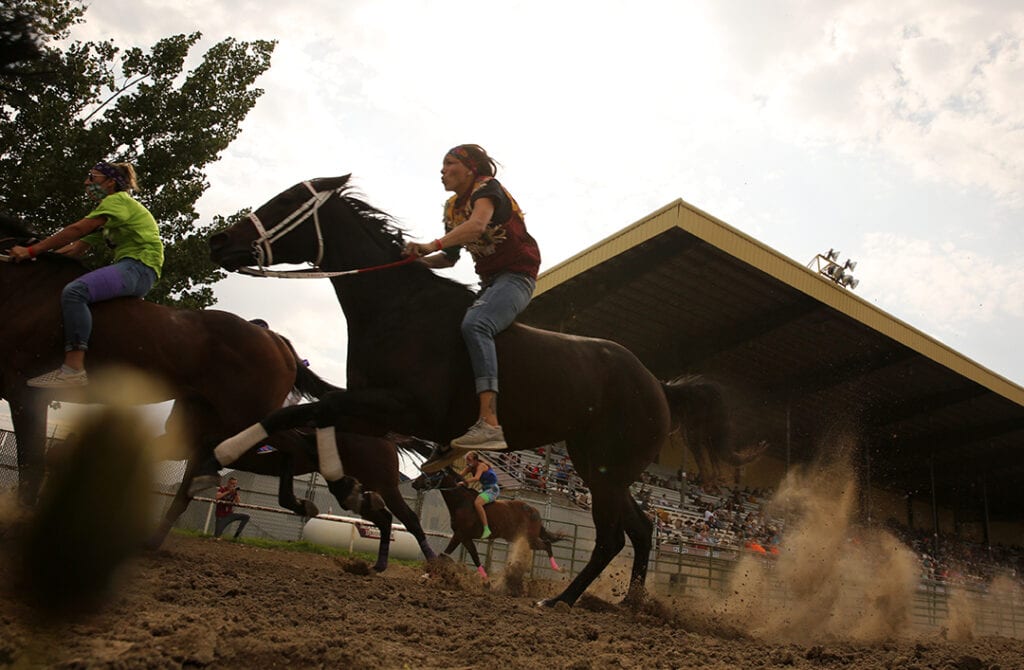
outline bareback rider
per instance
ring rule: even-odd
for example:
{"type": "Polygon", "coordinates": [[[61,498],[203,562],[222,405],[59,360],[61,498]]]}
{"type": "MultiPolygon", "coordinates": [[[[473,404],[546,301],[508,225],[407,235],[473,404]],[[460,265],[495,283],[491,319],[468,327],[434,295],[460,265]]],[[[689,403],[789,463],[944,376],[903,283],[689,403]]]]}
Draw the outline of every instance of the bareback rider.
{"type": "Polygon", "coordinates": [[[90,213],[51,236],[28,247],[14,246],[9,255],[17,262],[33,259],[39,254],[49,251],[76,257],[82,255],[92,246],[104,243],[114,247],[114,263],[87,273],[68,284],[62,291],[61,300],[64,327],[65,357],[63,365],[55,370],[28,380],[28,386],[44,388],[66,388],[86,385],[88,381],[84,363],[92,328],[90,304],[122,296],[144,297],[160,277],[164,258],[163,246],[156,221],[150,212],[130,195],[139,188],[132,164],[100,161],[89,172],[85,180],[86,193],[99,203],[90,213]]]}
{"type": "Polygon", "coordinates": [[[430,268],[451,268],[458,260],[463,246],[471,253],[482,289],[462,320],[462,332],[471,360],[479,402],[478,421],[462,436],[452,440],[450,450],[436,454],[420,467],[426,473],[436,472],[453,461],[466,449],[490,451],[507,449],[507,445],[497,415],[498,369],[494,336],[509,327],[531,300],[540,263],[540,253],[537,243],[527,231],[523,214],[515,200],[495,178],[497,164],[481,146],[465,143],[449,150],[443,160],[441,179],[446,191],[454,192],[444,206],[445,235],[428,243],[408,242],[404,253],[417,257],[430,268]]]}

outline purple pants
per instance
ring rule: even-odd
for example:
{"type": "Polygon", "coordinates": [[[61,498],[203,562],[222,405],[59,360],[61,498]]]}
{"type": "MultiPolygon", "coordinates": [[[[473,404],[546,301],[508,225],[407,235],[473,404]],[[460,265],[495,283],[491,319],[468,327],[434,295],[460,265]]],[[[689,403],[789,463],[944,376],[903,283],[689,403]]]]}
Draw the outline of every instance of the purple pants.
{"type": "Polygon", "coordinates": [[[80,350],[87,350],[92,328],[92,316],[89,304],[123,296],[133,296],[142,297],[151,289],[157,278],[153,270],[138,260],[130,258],[125,258],[113,264],[90,272],[69,283],[63,290],[61,296],[61,304],[64,323],[65,351],[80,350]]]}

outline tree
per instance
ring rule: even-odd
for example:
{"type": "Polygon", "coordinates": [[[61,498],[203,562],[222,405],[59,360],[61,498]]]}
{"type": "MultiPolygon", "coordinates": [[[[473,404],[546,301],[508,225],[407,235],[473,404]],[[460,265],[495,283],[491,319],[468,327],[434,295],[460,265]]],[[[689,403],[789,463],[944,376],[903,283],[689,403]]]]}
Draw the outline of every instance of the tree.
{"type": "Polygon", "coordinates": [[[36,230],[47,234],[82,217],[91,204],[84,199],[82,183],[87,170],[98,160],[129,161],[136,166],[142,191],[137,196],[157,219],[166,248],[163,277],[146,299],[173,305],[202,309],[216,302],[210,285],[225,276],[208,258],[205,241],[209,234],[239,215],[215,217],[213,224],[198,224],[195,203],[209,186],[204,171],[238,135],[242,121],[264,91],[253,86],[257,77],[268,69],[276,41],[239,42],[229,37],[208,49],[197,66],[183,74],[186,59],[201,37],[200,32],[161,39],[147,51],[139,48],[120,49],[111,40],[100,42],[75,41],[59,48],[54,41],[68,39],[70,27],[85,20],[81,0],[14,0],[9,11],[33,17],[33,27],[42,56],[38,61],[21,65],[17,84],[0,89],[0,208],[24,219],[36,230]]]}

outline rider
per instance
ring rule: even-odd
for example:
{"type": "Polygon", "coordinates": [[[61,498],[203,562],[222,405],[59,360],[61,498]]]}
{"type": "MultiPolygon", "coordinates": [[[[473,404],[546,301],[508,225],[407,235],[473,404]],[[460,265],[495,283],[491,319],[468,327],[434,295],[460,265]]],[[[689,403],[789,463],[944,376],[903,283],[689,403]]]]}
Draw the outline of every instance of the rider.
{"type": "MultiPolygon", "coordinates": [[[[453,193],[444,206],[445,235],[428,243],[409,242],[404,249],[406,254],[421,258],[421,262],[432,268],[452,267],[459,258],[462,245],[469,250],[481,281],[481,290],[462,320],[462,333],[469,352],[479,401],[478,421],[463,435],[451,441],[453,447],[483,450],[505,450],[507,446],[497,415],[498,373],[494,336],[508,327],[531,300],[540,263],[539,246],[526,230],[523,214],[515,200],[494,177],[497,164],[480,145],[464,144],[452,148],[443,159],[441,177],[445,190],[453,193]]],[[[453,459],[450,452],[424,464],[426,471],[437,469],[453,459]]]]}
{"type": "Polygon", "coordinates": [[[88,384],[84,361],[92,328],[92,317],[89,304],[121,296],[144,296],[159,278],[164,260],[163,247],[156,221],[150,212],[129,193],[138,190],[135,170],[131,164],[100,161],[89,172],[85,180],[86,193],[99,204],[82,219],[65,227],[60,231],[30,246],[14,246],[9,253],[16,262],[32,259],[44,252],[52,251],[71,256],[81,256],[90,247],[104,242],[114,248],[114,263],[87,273],[66,285],[61,294],[65,345],[65,360],[60,368],[28,380],[28,385],[43,388],[64,388],[88,384]]]}
{"type": "Polygon", "coordinates": [[[479,482],[482,490],[474,500],[474,506],[483,526],[483,532],[480,539],[487,539],[491,534],[485,509],[485,505],[495,501],[498,497],[500,492],[497,475],[488,463],[483,462],[475,451],[471,451],[466,454],[466,466],[460,474],[464,479],[459,482],[459,486],[468,486],[473,483],[479,482]]]}

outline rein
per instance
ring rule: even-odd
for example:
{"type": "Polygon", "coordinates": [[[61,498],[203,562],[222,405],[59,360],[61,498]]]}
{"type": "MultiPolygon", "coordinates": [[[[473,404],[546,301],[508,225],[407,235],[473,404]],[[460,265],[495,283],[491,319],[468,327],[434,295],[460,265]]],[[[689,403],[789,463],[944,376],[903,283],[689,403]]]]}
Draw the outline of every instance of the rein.
{"type": "Polygon", "coordinates": [[[325,192],[318,192],[308,180],[301,182],[313,195],[290,214],[275,225],[267,229],[254,211],[247,216],[259,234],[252,244],[258,268],[248,267],[237,268],[236,272],[250,276],[284,278],[327,278],[351,275],[403,266],[416,260],[416,256],[409,256],[397,261],[369,267],[343,271],[322,271],[317,269],[322,261],[324,252],[324,241],[318,212],[321,206],[331,198],[344,190],[344,186],[325,192]],[[311,270],[276,271],[270,270],[266,267],[274,264],[272,244],[292,231],[311,217],[312,216],[317,239],[317,254],[311,270]]]}
{"type": "Polygon", "coordinates": [[[440,472],[435,474],[435,476],[427,476],[424,480],[428,487],[421,490],[425,492],[434,490],[439,492],[455,490],[462,488],[457,484],[454,486],[444,487],[440,485],[444,478],[442,472],[440,472]]]}
{"type": "Polygon", "coordinates": [[[406,265],[418,259],[414,256],[409,256],[398,261],[369,267],[343,271],[323,271],[315,269],[305,270],[280,271],[268,270],[261,265],[259,269],[250,267],[243,267],[236,270],[239,274],[260,277],[289,278],[295,279],[316,278],[327,278],[351,275],[380,270],[389,269],[406,265]]]}

